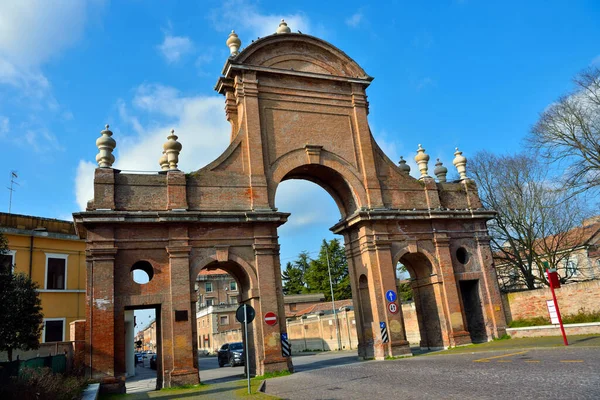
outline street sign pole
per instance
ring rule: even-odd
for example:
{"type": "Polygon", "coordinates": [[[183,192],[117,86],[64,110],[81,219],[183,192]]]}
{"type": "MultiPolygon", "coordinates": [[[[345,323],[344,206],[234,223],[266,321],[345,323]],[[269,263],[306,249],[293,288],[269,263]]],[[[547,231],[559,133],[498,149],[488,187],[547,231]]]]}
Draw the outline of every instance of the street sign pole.
{"type": "Polygon", "coordinates": [[[248,394],[251,394],[250,378],[249,367],[249,353],[248,349],[249,345],[248,340],[248,321],[247,306],[248,305],[244,304],[244,312],[245,334],[245,339],[246,347],[245,351],[246,359],[245,365],[247,377],[247,380],[248,394]]]}
{"type": "Polygon", "coordinates": [[[554,285],[552,277],[550,276],[551,272],[547,269],[546,268],[546,273],[548,281],[550,285],[552,295],[560,327],[565,347],[566,346],[568,346],[568,343],[561,316],[557,300],[555,293],[554,285]]]}

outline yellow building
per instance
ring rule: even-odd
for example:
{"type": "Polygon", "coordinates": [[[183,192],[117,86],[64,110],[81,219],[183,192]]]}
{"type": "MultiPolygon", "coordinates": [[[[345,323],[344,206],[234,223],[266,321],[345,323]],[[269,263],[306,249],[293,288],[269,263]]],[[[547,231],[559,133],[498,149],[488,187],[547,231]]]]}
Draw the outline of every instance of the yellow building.
{"type": "Polygon", "coordinates": [[[14,273],[26,273],[38,284],[44,317],[44,327],[41,339],[42,343],[69,340],[69,324],[73,321],[85,318],[86,275],[85,252],[85,242],[76,236],[73,222],[31,216],[0,213],[0,230],[8,240],[9,254],[0,255],[0,266],[13,266],[14,273]]]}

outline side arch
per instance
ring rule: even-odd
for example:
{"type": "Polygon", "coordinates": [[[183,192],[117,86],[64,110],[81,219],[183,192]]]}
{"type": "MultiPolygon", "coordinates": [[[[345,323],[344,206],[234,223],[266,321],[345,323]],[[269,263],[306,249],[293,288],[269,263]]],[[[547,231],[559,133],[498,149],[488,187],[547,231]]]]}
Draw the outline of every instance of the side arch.
{"type": "Polygon", "coordinates": [[[428,250],[422,247],[418,247],[413,250],[409,248],[412,246],[410,244],[406,244],[399,249],[394,253],[393,259],[393,265],[396,266],[400,261],[403,257],[409,254],[420,254],[426,258],[430,265],[432,269],[431,273],[439,275],[439,266],[437,262],[436,257],[428,250]]]}
{"type": "MultiPolygon", "coordinates": [[[[247,277],[250,289],[254,290],[258,290],[258,279],[254,267],[242,258],[230,251],[228,257],[227,261],[230,261],[238,265],[247,277]]],[[[193,290],[193,284],[196,280],[196,278],[202,269],[213,263],[222,263],[223,261],[218,260],[215,249],[213,249],[213,254],[200,259],[193,259],[191,268],[190,269],[190,281],[192,285],[192,292],[193,290]]]]}

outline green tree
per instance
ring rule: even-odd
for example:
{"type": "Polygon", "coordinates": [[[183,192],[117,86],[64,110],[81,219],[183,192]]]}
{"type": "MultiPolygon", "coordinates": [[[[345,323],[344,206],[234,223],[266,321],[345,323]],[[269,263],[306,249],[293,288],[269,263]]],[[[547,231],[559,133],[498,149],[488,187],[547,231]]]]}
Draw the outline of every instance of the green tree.
{"type": "Polygon", "coordinates": [[[283,286],[283,291],[285,295],[302,294],[306,289],[304,282],[304,273],[301,268],[291,262],[287,262],[286,269],[282,272],[283,286]]]}
{"type": "Polygon", "coordinates": [[[331,299],[331,293],[329,281],[328,260],[331,271],[331,279],[333,286],[334,295],[336,300],[347,299],[352,296],[348,272],[348,267],[344,248],[336,238],[330,241],[323,240],[318,258],[310,261],[309,267],[306,271],[305,278],[309,293],[323,293],[329,302],[331,299]]]}
{"type": "MultiPolygon", "coordinates": [[[[7,351],[9,361],[12,361],[13,349],[27,350],[39,348],[39,338],[42,330],[43,316],[41,312],[41,302],[37,290],[39,286],[26,275],[21,273],[14,275],[9,267],[8,269],[0,269],[0,322],[0,351],[7,351]]],[[[0,254],[7,254],[7,242],[4,236],[0,234],[0,254]]]]}

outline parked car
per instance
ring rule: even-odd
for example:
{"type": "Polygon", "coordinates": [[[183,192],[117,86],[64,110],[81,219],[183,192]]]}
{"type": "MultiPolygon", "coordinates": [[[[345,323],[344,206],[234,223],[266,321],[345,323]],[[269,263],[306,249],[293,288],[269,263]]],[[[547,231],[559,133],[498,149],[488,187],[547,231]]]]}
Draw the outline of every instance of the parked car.
{"type": "Polygon", "coordinates": [[[150,368],[154,370],[158,369],[157,368],[157,356],[158,355],[154,354],[150,357],[150,368]]]}
{"type": "Polygon", "coordinates": [[[143,361],[143,355],[144,357],[143,353],[135,353],[136,361],[138,363],[144,362],[143,361]]]}
{"type": "Polygon", "coordinates": [[[218,363],[219,367],[222,367],[226,364],[228,364],[232,367],[239,365],[244,365],[244,361],[243,342],[236,342],[234,343],[226,343],[219,349],[218,354],[218,363]]]}

